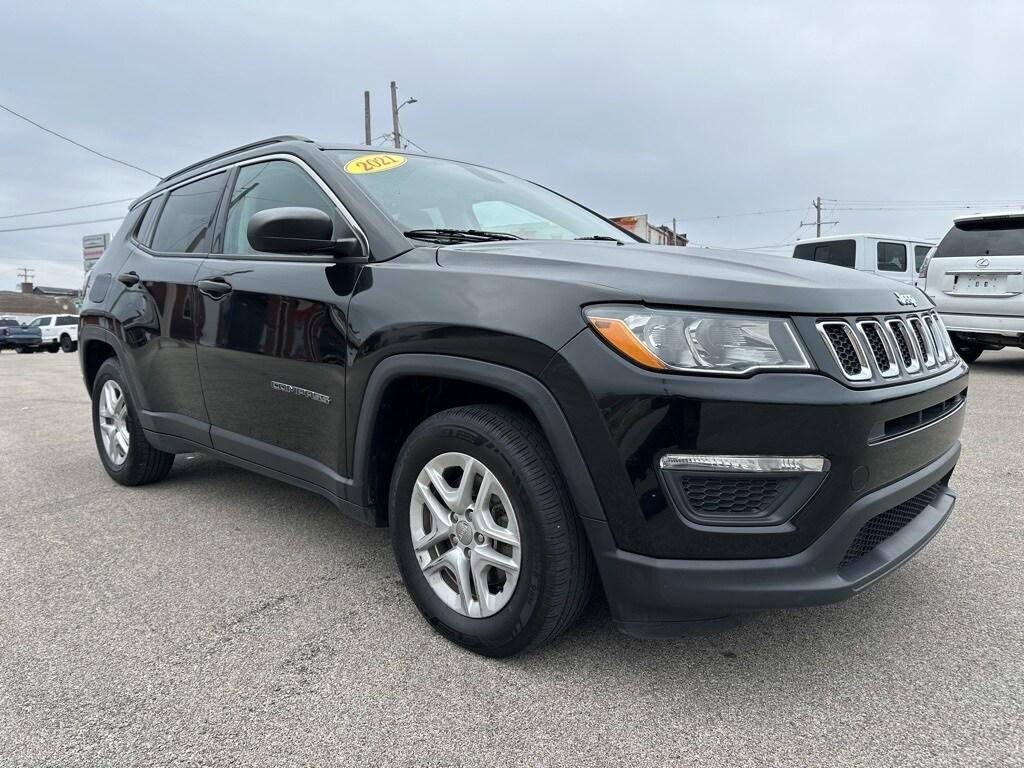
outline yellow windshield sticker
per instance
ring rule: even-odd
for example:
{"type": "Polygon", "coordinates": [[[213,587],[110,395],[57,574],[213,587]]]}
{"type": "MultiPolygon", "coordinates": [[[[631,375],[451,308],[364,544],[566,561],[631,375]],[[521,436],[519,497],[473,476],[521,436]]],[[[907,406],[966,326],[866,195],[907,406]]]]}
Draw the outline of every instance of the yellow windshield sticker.
{"type": "Polygon", "coordinates": [[[405,164],[406,158],[400,155],[390,154],[369,154],[357,157],[345,164],[344,171],[350,174],[361,174],[374,173],[391,170],[405,164]]]}

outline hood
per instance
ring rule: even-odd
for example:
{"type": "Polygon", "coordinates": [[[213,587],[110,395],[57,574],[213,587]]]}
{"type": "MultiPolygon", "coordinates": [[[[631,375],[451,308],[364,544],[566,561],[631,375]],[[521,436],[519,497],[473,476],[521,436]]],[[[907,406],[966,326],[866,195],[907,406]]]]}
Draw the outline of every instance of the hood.
{"type": "Polygon", "coordinates": [[[543,279],[547,277],[603,286],[621,294],[621,299],[656,304],[793,314],[836,315],[897,313],[914,309],[898,304],[895,294],[909,294],[916,298],[918,310],[930,307],[932,303],[914,287],[848,268],[783,257],[758,255],[747,252],[638,244],[617,245],[603,241],[515,241],[441,247],[437,253],[440,266],[543,279]]]}

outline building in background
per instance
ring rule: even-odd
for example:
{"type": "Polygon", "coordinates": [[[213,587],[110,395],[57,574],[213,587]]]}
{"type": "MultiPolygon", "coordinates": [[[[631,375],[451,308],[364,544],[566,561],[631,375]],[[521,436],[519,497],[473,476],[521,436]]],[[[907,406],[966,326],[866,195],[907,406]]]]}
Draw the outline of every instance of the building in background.
{"type": "Polygon", "coordinates": [[[651,244],[687,246],[689,241],[685,233],[677,233],[670,227],[658,225],[650,225],[647,214],[640,215],[611,217],[611,221],[630,232],[646,240],[651,244]]]}
{"type": "Polygon", "coordinates": [[[0,291],[0,316],[14,318],[21,322],[26,322],[39,315],[60,314],[77,314],[77,290],[36,286],[31,283],[26,282],[21,285],[21,291],[0,291]]]}

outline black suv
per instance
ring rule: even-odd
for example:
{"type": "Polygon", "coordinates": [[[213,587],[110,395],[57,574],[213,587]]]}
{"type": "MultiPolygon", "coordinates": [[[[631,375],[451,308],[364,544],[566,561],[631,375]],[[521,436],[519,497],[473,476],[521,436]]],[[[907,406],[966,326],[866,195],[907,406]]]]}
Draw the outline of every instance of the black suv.
{"type": "Polygon", "coordinates": [[[165,477],[177,453],[199,451],[320,493],[360,521],[389,528],[398,565],[416,606],[443,635],[484,655],[505,656],[552,638],[573,624],[599,578],[617,626],[634,636],[657,637],[727,625],[736,615],[772,607],[820,604],[851,596],[910,558],[939,530],[955,503],[948,482],[958,457],[968,374],[925,295],[883,279],[812,262],[646,244],[593,212],[541,186],[480,166],[427,156],[277,137],[226,152],[174,173],[137,201],[91,276],[81,314],[80,354],[100,457],[112,479],[133,486],[165,477]]]}

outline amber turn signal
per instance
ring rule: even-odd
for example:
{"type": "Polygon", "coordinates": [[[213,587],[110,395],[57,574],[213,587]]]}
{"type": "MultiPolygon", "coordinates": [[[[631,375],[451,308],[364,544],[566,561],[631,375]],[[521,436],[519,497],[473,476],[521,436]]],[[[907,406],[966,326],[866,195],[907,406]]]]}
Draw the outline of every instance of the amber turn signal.
{"type": "Polygon", "coordinates": [[[587,318],[590,324],[601,337],[618,352],[637,364],[650,369],[659,370],[669,367],[645,347],[636,337],[622,320],[615,318],[608,318],[591,315],[587,318]]]}

